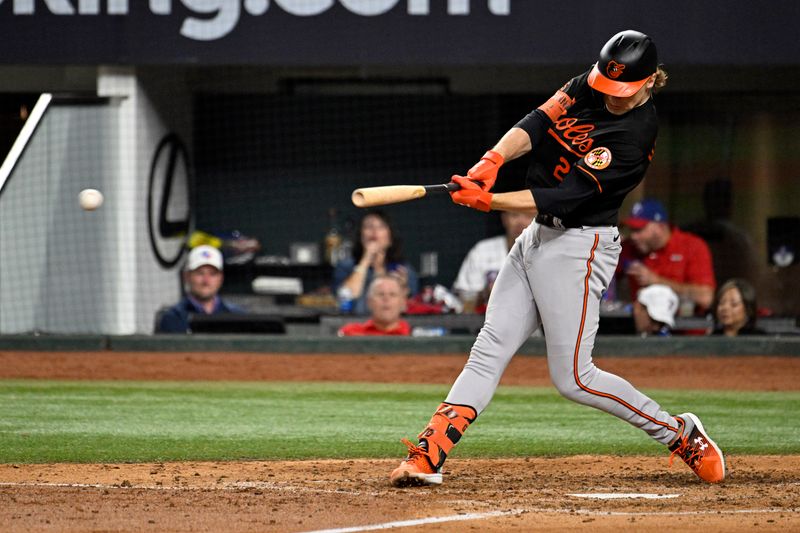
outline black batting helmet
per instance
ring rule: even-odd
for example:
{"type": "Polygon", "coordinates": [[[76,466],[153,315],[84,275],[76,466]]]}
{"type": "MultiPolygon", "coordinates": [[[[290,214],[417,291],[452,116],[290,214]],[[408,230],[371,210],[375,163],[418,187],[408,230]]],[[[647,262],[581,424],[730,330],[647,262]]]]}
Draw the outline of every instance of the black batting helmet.
{"type": "Polygon", "coordinates": [[[602,48],[599,59],[592,69],[588,78],[589,85],[594,89],[603,93],[620,97],[627,97],[636,93],[657,69],[658,63],[656,47],[651,38],[640,32],[632,30],[627,30],[614,35],[602,48]]]}

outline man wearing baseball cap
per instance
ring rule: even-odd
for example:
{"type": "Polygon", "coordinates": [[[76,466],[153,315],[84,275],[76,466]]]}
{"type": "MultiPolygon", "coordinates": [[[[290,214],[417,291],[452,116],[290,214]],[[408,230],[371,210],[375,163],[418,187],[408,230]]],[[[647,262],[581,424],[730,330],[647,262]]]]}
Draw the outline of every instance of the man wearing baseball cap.
{"type": "Polygon", "coordinates": [[[626,274],[630,287],[631,299],[635,301],[641,288],[653,285],[667,285],[683,300],[693,301],[695,313],[701,313],[708,309],[713,300],[716,283],[709,246],[700,238],[669,224],[666,210],[657,199],[645,199],[634,204],[629,216],[623,221],[623,225],[630,229],[630,236],[624,241],[618,271],[626,274]]]}
{"type": "Polygon", "coordinates": [[[223,271],[223,256],[217,248],[205,244],[192,249],[189,254],[182,275],[186,294],[177,304],[160,314],[156,326],[156,333],[191,333],[190,318],[194,314],[243,313],[243,309],[220,298],[218,293],[222,286],[224,278],[223,271]]]}

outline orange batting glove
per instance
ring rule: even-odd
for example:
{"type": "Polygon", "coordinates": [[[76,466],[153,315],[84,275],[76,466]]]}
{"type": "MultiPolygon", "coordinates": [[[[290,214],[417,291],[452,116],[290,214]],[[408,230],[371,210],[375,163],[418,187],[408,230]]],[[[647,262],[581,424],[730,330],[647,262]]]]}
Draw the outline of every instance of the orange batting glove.
{"type": "Polygon", "coordinates": [[[462,188],[460,190],[449,193],[453,202],[457,204],[469,207],[485,212],[490,211],[493,194],[484,190],[469,177],[454,175],[451,179],[451,181],[459,184],[462,188]]]}
{"type": "Polygon", "coordinates": [[[484,191],[489,191],[493,186],[497,178],[498,171],[504,162],[504,158],[497,152],[490,150],[483,155],[480,161],[473,166],[467,173],[468,177],[476,181],[480,182],[480,189],[484,191]]]}

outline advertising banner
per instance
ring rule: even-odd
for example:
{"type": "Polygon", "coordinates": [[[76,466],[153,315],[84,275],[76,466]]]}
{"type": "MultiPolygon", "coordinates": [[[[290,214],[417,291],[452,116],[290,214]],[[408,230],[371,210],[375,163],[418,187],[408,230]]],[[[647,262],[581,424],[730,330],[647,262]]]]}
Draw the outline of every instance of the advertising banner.
{"type": "Polygon", "coordinates": [[[240,64],[298,66],[391,65],[465,65],[584,64],[612,34],[625,29],[637,29],[653,36],[664,57],[674,64],[794,64],[800,61],[793,25],[800,19],[800,1],[774,0],[767,5],[747,0],[672,1],[586,0],[559,2],[540,0],[0,0],[1,64],[240,64]]]}

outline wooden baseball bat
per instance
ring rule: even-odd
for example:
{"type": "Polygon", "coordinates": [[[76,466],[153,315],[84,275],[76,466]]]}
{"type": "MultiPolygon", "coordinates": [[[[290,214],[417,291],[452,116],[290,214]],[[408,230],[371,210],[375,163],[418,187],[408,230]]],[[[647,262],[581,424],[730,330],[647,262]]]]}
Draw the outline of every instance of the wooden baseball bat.
{"type": "Polygon", "coordinates": [[[360,188],[353,191],[351,198],[354,205],[358,207],[371,207],[399,203],[420,198],[432,193],[445,193],[461,189],[461,186],[453,182],[445,184],[427,185],[404,185],[382,186],[364,188],[360,188]]]}

